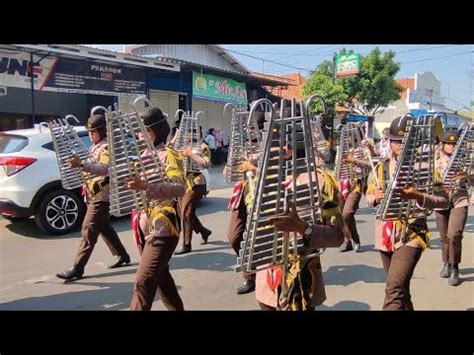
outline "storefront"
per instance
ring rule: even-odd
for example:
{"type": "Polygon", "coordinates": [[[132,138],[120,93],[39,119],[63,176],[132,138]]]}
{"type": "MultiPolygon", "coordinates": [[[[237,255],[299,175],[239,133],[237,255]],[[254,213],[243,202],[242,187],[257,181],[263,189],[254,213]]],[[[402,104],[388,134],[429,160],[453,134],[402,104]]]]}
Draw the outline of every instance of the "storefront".
{"type": "MultiPolygon", "coordinates": [[[[118,104],[120,109],[129,109],[129,105],[135,97],[147,94],[147,75],[150,70],[144,65],[133,65],[121,63],[121,54],[108,54],[110,61],[97,59],[97,55],[101,53],[105,56],[109,51],[95,50],[79,46],[66,46],[79,52],[65,54],[63,50],[55,48],[22,48],[14,46],[1,46],[0,51],[0,118],[0,130],[18,129],[32,127],[33,123],[37,123],[70,114],[75,115],[84,125],[92,107],[99,105],[106,107],[118,104]]],[[[179,65],[172,64],[173,71],[179,70],[179,65]]],[[[152,71],[158,73],[162,70],[157,69],[152,71]]]]}

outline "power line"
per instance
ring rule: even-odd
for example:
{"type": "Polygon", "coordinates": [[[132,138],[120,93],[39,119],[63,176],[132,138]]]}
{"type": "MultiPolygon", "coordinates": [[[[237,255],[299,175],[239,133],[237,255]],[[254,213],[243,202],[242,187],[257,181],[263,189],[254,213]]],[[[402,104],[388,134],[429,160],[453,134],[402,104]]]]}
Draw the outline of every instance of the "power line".
{"type": "MultiPolygon", "coordinates": [[[[288,66],[288,67],[306,71],[308,71],[308,69],[297,68],[297,64],[309,61],[305,57],[298,60],[281,61],[284,59],[294,56],[302,56],[314,58],[321,57],[331,54],[338,50],[338,48],[334,48],[331,50],[326,52],[315,54],[307,54],[310,52],[316,50],[320,50],[320,48],[316,48],[309,51],[298,53],[294,53],[277,59],[280,61],[274,61],[261,57],[251,56],[247,54],[247,56],[260,60],[265,61],[273,64],[266,65],[265,67],[267,71],[269,70],[273,72],[277,71],[273,69],[277,66],[288,66]]],[[[421,51],[430,50],[447,47],[453,46],[455,45],[443,45],[435,46],[429,45],[431,46],[426,46],[397,51],[392,51],[397,54],[406,53],[417,51],[421,51]]],[[[287,54],[282,52],[262,51],[243,51],[249,53],[257,53],[277,55],[282,54],[287,54]]],[[[355,45],[350,49],[365,47],[370,47],[374,45],[355,45]]],[[[341,45],[334,45],[334,47],[341,47],[341,45]]],[[[342,47],[346,47],[346,45],[342,45],[342,47]]],[[[242,52],[238,54],[244,55],[242,52]]],[[[233,52],[238,53],[237,50],[233,52]]],[[[331,47],[330,45],[327,47],[331,47]]]]}
{"type": "Polygon", "coordinates": [[[446,47],[455,46],[453,45],[449,45],[431,46],[432,45],[424,47],[419,48],[411,49],[400,51],[393,51],[397,54],[411,52],[416,51],[420,51],[436,49],[446,47]]]}
{"type": "Polygon", "coordinates": [[[458,104],[464,106],[462,107],[468,108],[469,105],[465,105],[465,104],[451,98],[447,96],[445,96],[445,98],[454,102],[458,104]]]}
{"type": "Polygon", "coordinates": [[[308,72],[312,72],[314,70],[310,69],[293,66],[286,64],[281,63],[274,61],[269,60],[246,54],[236,51],[227,49],[227,51],[245,56],[256,59],[280,65],[296,69],[301,70],[308,72]]]}
{"type": "Polygon", "coordinates": [[[470,51],[466,52],[458,53],[451,55],[439,57],[429,58],[415,61],[405,62],[399,63],[402,64],[408,64],[422,62],[427,61],[440,59],[452,57],[463,55],[471,53],[474,53],[474,51],[470,51]]]}

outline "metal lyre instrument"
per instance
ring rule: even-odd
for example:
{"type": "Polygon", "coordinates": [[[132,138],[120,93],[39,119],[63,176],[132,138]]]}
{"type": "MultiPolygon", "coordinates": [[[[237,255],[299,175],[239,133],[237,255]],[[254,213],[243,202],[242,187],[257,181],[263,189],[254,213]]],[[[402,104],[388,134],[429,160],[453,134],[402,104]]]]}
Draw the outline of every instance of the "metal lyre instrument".
{"type": "Polygon", "coordinates": [[[319,114],[310,115],[308,111],[308,115],[310,118],[311,129],[313,134],[313,142],[318,152],[320,157],[326,162],[330,159],[330,155],[331,155],[329,142],[326,139],[322,130],[322,126],[325,118],[328,114],[327,104],[324,97],[320,95],[316,94],[308,98],[305,104],[306,110],[310,110],[311,105],[317,98],[322,103],[323,112],[319,114]]]}
{"type": "Polygon", "coordinates": [[[121,216],[129,214],[133,209],[144,210],[148,215],[148,208],[152,206],[144,191],[130,190],[125,188],[124,183],[127,178],[138,176],[149,183],[164,182],[166,178],[165,170],[162,163],[157,157],[156,150],[149,136],[145,126],[140,116],[140,109],[138,105],[142,100],[148,107],[152,107],[151,102],[145,97],[137,97],[132,104],[134,111],[130,112],[113,111],[109,109],[106,113],[108,143],[110,154],[109,172],[110,176],[110,213],[115,216],[121,216]]]}
{"type": "Polygon", "coordinates": [[[245,147],[246,141],[246,134],[245,129],[249,111],[246,111],[243,107],[236,106],[232,103],[227,103],[224,107],[223,114],[225,115],[231,107],[232,109],[231,128],[229,146],[229,151],[227,159],[227,165],[225,177],[227,183],[230,184],[233,182],[241,181],[243,178],[242,174],[239,170],[239,166],[246,158],[246,151],[245,147]]]}
{"type": "Polygon", "coordinates": [[[363,145],[364,135],[363,126],[363,122],[353,123],[355,122],[349,122],[344,125],[340,125],[339,127],[341,131],[340,142],[338,148],[338,156],[336,160],[335,176],[337,180],[352,180],[366,177],[369,173],[368,169],[346,162],[346,160],[349,155],[351,150],[353,151],[353,156],[358,159],[367,160],[363,145]]]}
{"type": "MultiPolygon", "coordinates": [[[[273,113],[273,108],[269,100],[263,99],[269,103],[271,108],[271,118],[269,122],[267,131],[264,135],[263,150],[259,160],[259,169],[257,170],[256,185],[253,202],[247,218],[246,228],[235,270],[251,273],[277,265],[283,266],[284,274],[288,271],[289,259],[300,260],[320,255],[325,250],[309,251],[304,251],[303,237],[294,232],[290,237],[285,237],[283,232],[277,232],[269,218],[283,214],[289,211],[288,202],[294,204],[297,213],[302,219],[311,224],[319,223],[322,217],[318,179],[316,172],[316,159],[313,148],[313,136],[309,119],[303,107],[300,115],[296,115],[296,101],[292,102],[291,113],[290,117],[284,117],[282,109],[278,118],[273,113]],[[298,181],[299,175],[307,176],[308,182],[301,185],[298,181]],[[284,157],[289,148],[293,151],[291,158],[284,157]],[[303,156],[297,156],[297,147],[304,152],[303,156]]],[[[250,113],[250,118],[255,107],[253,106],[250,113]]]]}
{"type": "Polygon", "coordinates": [[[98,176],[87,172],[83,172],[80,167],[72,168],[69,163],[69,159],[76,154],[82,161],[94,161],[89,151],[68,120],[72,119],[78,123],[80,122],[74,115],[68,115],[63,119],[59,118],[52,121],[48,124],[51,134],[53,145],[57,160],[62,185],[65,190],[70,190],[82,187],[84,185],[88,187],[87,181],[97,178],[98,176]]]}
{"type": "MultiPolygon", "coordinates": [[[[466,122],[463,122],[458,129],[459,134],[459,138],[455,148],[444,170],[441,175],[442,175],[443,186],[451,190],[455,189],[458,185],[455,178],[458,173],[463,172],[470,176],[473,163],[472,156],[474,152],[474,126],[466,122]]],[[[464,188],[467,188],[467,184],[464,182],[464,188]]]]}
{"type": "Polygon", "coordinates": [[[395,194],[400,191],[407,185],[414,186],[421,192],[431,194],[433,190],[434,183],[433,179],[434,169],[435,145],[435,120],[433,115],[422,115],[417,119],[410,114],[405,114],[401,119],[407,119],[407,123],[394,173],[389,183],[376,213],[376,218],[383,221],[392,220],[401,220],[404,225],[401,236],[403,242],[404,240],[409,219],[420,218],[425,218],[428,214],[428,210],[417,207],[416,200],[405,200],[395,194]]]}
{"type": "MultiPolygon", "coordinates": [[[[196,155],[201,156],[202,152],[201,145],[202,139],[199,128],[199,114],[204,115],[204,112],[200,111],[195,113],[178,109],[175,114],[177,118],[180,112],[182,112],[181,121],[176,140],[174,145],[174,149],[179,151],[187,147],[191,148],[196,155]]],[[[185,175],[191,172],[199,173],[203,170],[201,166],[188,157],[185,157],[183,162],[185,175]]]]}

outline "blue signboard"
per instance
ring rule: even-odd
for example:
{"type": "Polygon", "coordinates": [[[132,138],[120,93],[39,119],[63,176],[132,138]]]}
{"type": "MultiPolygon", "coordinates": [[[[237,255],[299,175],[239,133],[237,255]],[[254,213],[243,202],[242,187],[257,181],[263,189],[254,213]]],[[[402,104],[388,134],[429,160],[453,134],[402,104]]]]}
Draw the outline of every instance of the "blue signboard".
{"type": "Polygon", "coordinates": [[[47,89],[58,91],[97,94],[110,94],[114,95],[121,94],[146,94],[146,78],[144,69],[126,67],[118,65],[107,64],[91,61],[81,61],[58,58],[53,67],[49,76],[45,81],[43,86],[47,89]]]}
{"type": "Polygon", "coordinates": [[[358,122],[362,121],[365,122],[370,120],[372,116],[361,115],[349,114],[347,116],[347,121],[350,122],[358,122]]]}

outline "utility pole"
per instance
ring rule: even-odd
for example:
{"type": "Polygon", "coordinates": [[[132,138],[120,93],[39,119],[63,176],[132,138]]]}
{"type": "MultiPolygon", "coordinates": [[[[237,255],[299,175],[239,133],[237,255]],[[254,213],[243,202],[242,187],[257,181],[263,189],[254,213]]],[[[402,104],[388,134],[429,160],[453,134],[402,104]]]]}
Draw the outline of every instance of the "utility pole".
{"type": "Polygon", "coordinates": [[[430,109],[429,107],[430,111],[432,110],[433,92],[434,91],[432,87],[431,90],[426,90],[430,92],[430,99],[429,103],[430,107],[430,109]]]}

